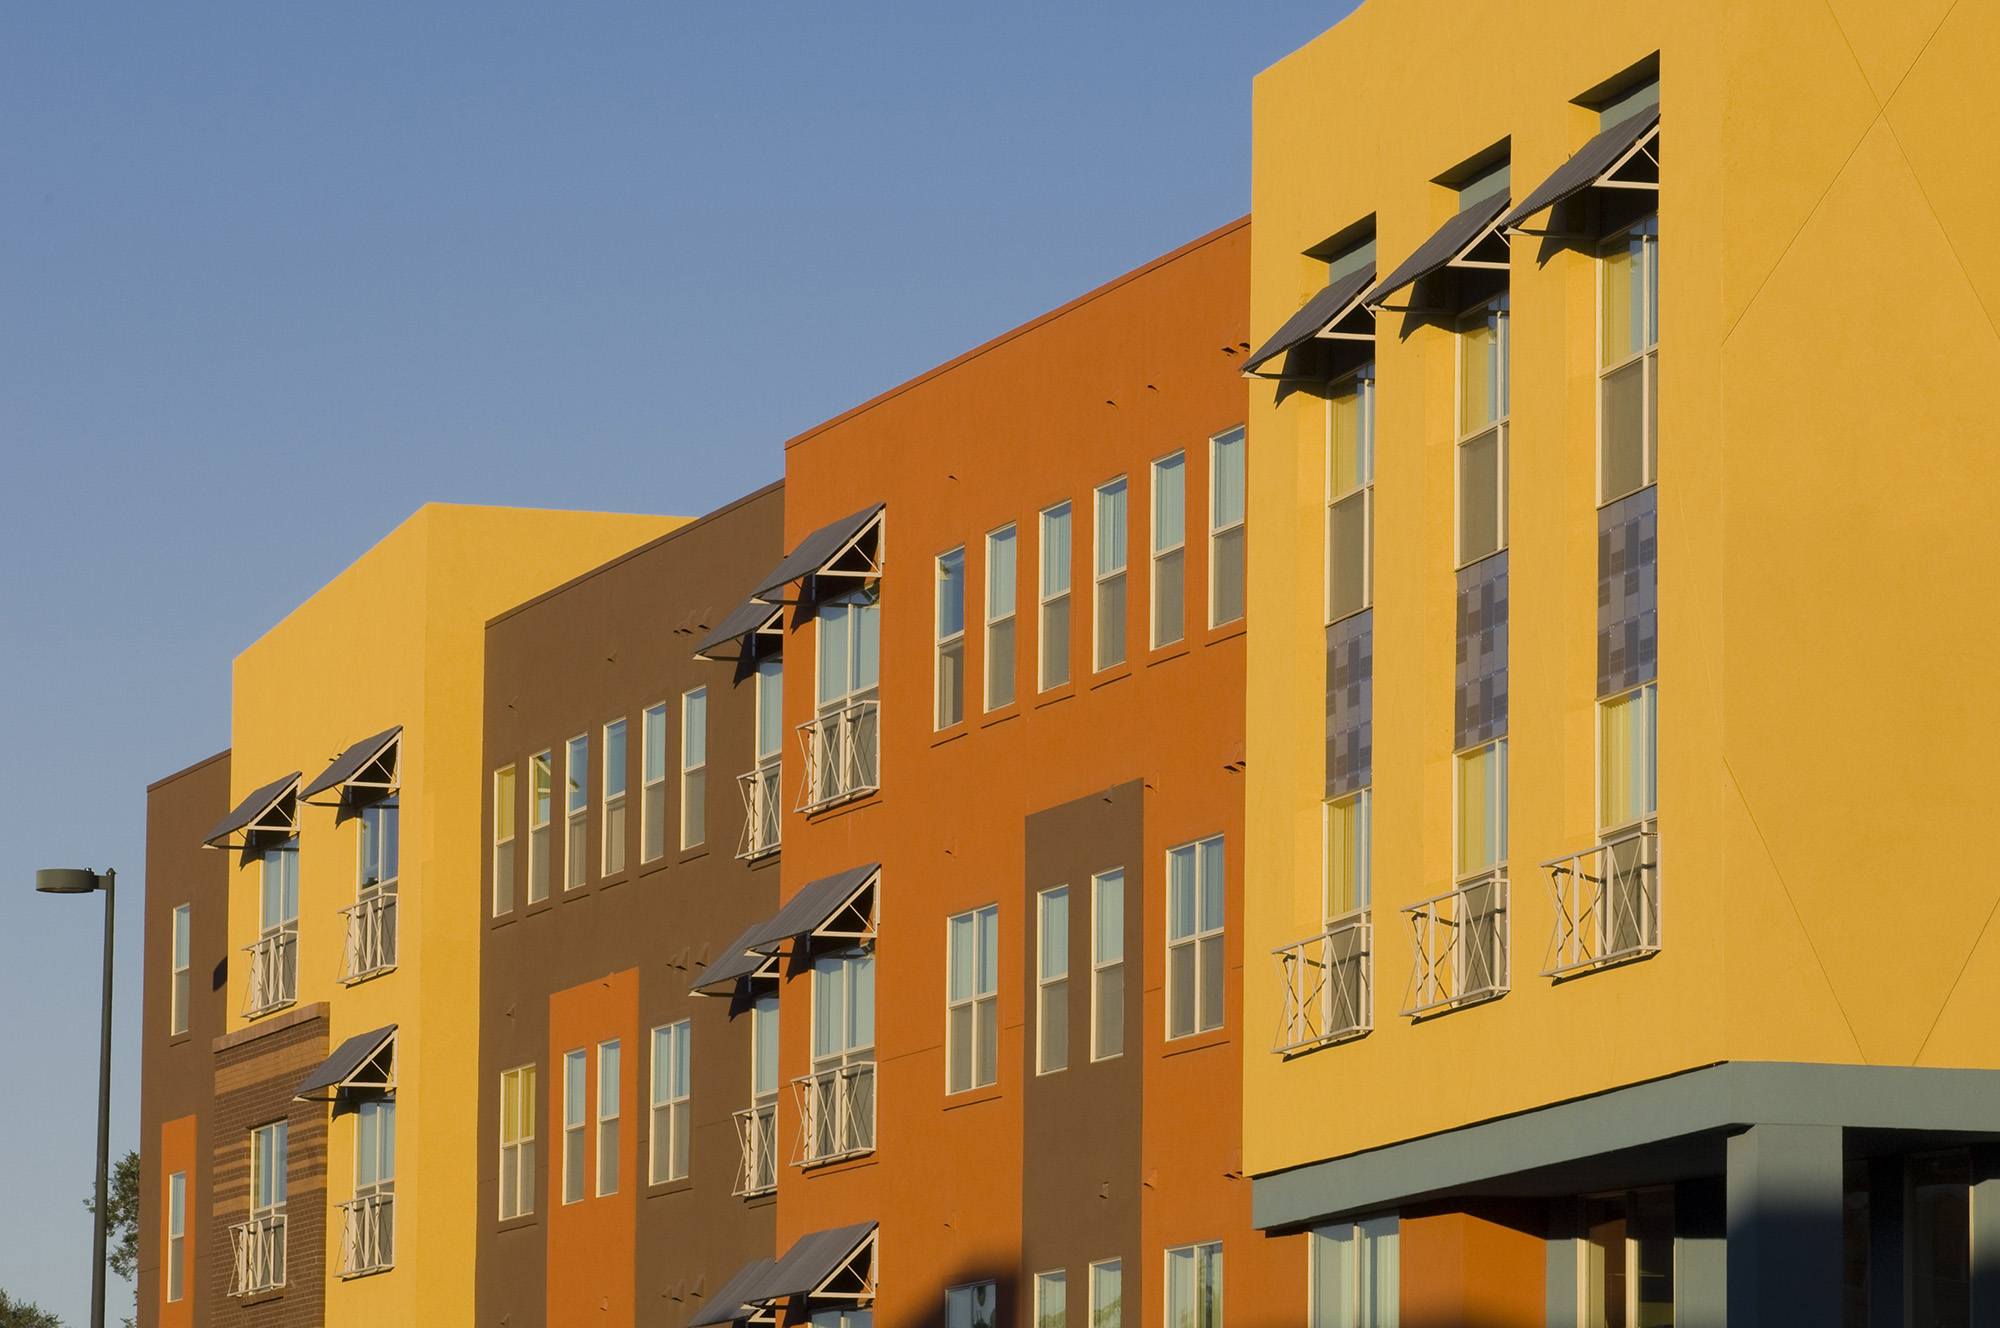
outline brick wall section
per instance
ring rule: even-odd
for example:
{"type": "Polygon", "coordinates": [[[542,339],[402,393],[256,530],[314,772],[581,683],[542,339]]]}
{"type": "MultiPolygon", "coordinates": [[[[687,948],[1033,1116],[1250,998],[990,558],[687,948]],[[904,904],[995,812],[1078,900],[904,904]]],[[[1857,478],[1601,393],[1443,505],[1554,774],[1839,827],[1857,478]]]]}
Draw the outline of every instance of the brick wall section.
{"type": "Polygon", "coordinates": [[[207,1267],[213,1328],[319,1328],[325,1317],[328,1104],[294,1100],[295,1088],[329,1053],[327,1008],[323,1003],[295,1009],[214,1041],[215,1095],[213,1183],[207,1267]],[[250,1298],[231,1298],[228,1293],[235,1263],[229,1227],[248,1219],[250,1130],[280,1119],[288,1121],[285,1285],[277,1291],[250,1298]]]}

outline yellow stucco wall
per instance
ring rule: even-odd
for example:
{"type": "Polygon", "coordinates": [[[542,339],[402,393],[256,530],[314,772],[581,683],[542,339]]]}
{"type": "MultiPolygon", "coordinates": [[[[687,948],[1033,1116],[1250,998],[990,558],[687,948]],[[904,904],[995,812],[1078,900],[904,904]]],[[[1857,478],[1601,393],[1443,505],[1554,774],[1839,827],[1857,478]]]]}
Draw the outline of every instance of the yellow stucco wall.
{"type": "Polygon", "coordinates": [[[1595,773],[1595,263],[1514,241],[1510,582],[1512,991],[1501,999],[1417,1024],[1398,1016],[1412,959],[1399,908],[1449,889],[1454,631],[1451,335],[1386,313],[1378,321],[1373,805],[1376,1031],[1286,1062],[1267,1051],[1282,1005],[1271,949],[1318,930],[1324,702],[1322,406],[1318,395],[1251,385],[1251,408],[1245,1112],[1245,1169],[1263,1173],[1720,1060],[1757,1059],[1966,1066],[2000,1065],[2000,930],[1987,931],[2000,893],[1979,829],[2000,801],[1999,718],[1987,700],[2000,587],[1989,574],[2000,540],[1986,510],[2000,478],[1992,421],[2000,417],[2000,177],[1985,166],[2000,118],[1982,77],[2000,51],[2000,10],[1939,0],[1601,6],[1570,0],[1369,0],[1351,18],[1259,76],[1255,88],[1252,336],[1265,338],[1326,280],[1304,251],[1373,212],[1383,271],[1399,263],[1451,213],[1451,196],[1428,181],[1509,136],[1518,199],[1596,132],[1596,116],[1572,101],[1658,51],[1662,107],[1659,710],[1664,949],[1657,957],[1555,986],[1539,975],[1554,916],[1540,862],[1593,842],[1595,773]]]}
{"type": "MultiPolygon", "coordinates": [[[[338,981],[346,923],[338,910],[356,899],[358,820],[336,826],[334,808],[301,807],[298,1001],[329,1001],[331,1042],[390,1023],[398,1023],[396,1269],[385,1274],[340,1282],[338,1213],[328,1213],[328,1324],[469,1323],[475,1246],[479,955],[484,623],[488,618],[683,523],[684,518],[436,505],[424,507],[239,656],[234,665],[233,797],[298,768],[309,782],[348,744],[401,723],[401,827],[398,968],[347,988],[338,981]]],[[[233,954],[257,937],[259,869],[253,862],[238,869],[231,892],[229,925],[233,954]]],[[[341,1115],[329,1135],[328,1196],[335,1204],[352,1194],[353,1116],[341,1115]]],[[[231,1027],[241,1027],[246,964],[230,965],[231,1027]]]]}

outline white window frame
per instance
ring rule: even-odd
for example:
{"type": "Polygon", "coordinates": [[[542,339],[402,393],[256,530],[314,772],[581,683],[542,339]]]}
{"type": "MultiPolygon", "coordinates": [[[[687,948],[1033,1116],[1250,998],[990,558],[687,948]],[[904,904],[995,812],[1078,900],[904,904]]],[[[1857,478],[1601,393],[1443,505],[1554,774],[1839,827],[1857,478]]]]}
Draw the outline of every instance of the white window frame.
{"type": "Polygon", "coordinates": [[[1030,1310],[1032,1328],[1066,1328],[1066,1269],[1052,1269],[1034,1273],[1032,1277],[1033,1295],[1030,1310]],[[1052,1314],[1047,1303],[1051,1298],[1051,1291],[1056,1302],[1052,1314]]]}
{"type": "Polygon", "coordinates": [[[1324,476],[1326,513],[1322,536],[1324,543],[1324,617],[1329,626],[1373,607],[1375,447],[1375,364],[1371,361],[1334,380],[1329,387],[1325,413],[1324,476]],[[1351,500],[1360,504],[1363,532],[1360,606],[1337,612],[1332,596],[1335,586],[1333,533],[1334,509],[1351,500]],[[1356,397],[1357,445],[1362,476],[1351,490],[1338,490],[1335,472],[1336,442],[1334,424],[1337,400],[1346,395],[1345,386],[1351,383],[1356,397]]]}
{"type": "Polygon", "coordinates": [[[1092,573],[1093,577],[1092,649],[1093,672],[1102,672],[1128,663],[1130,658],[1129,627],[1129,485],[1127,476],[1120,474],[1093,489],[1092,573]],[[1118,617],[1119,652],[1115,659],[1107,658],[1103,646],[1106,599],[1115,585],[1121,602],[1118,617]],[[1115,497],[1124,537],[1107,542],[1104,529],[1104,513],[1107,500],[1115,497]],[[1117,556],[1116,566],[1106,566],[1106,552],[1117,556]]]}
{"type": "Polygon", "coordinates": [[[619,1134],[621,1099],[621,1044],[619,1038],[599,1041],[596,1048],[597,1096],[596,1131],[593,1161],[594,1191],[597,1198],[617,1194],[619,1187],[619,1172],[622,1160],[619,1134]]]}
{"type": "Polygon", "coordinates": [[[687,690],[681,697],[682,730],[680,786],[681,850],[686,852],[706,844],[708,703],[707,688],[703,686],[687,690]],[[700,753],[693,751],[697,732],[700,740],[700,753]],[[699,709],[698,723],[694,714],[699,709]]]}
{"type": "Polygon", "coordinates": [[[529,873],[526,900],[528,905],[544,902],[551,897],[556,870],[553,854],[553,810],[554,806],[553,749],[547,749],[530,757],[529,765],[528,813],[529,827],[529,873]]]}
{"type": "Polygon", "coordinates": [[[1073,672],[1072,596],[1074,543],[1073,504],[1067,500],[1042,509],[1038,514],[1037,577],[1038,614],[1036,656],[1038,692],[1069,684],[1073,672]],[[1050,626],[1060,614],[1064,647],[1061,660],[1061,677],[1053,677],[1049,664],[1050,626]],[[1060,546],[1050,538],[1051,524],[1059,518],[1065,535],[1061,542],[1059,568],[1051,556],[1060,546]]]}
{"type": "Polygon", "coordinates": [[[1454,357],[1456,389],[1453,414],[1454,460],[1454,567],[1460,569],[1510,548],[1509,512],[1510,498],[1511,368],[1511,296],[1505,292],[1463,309],[1454,325],[1455,335],[1454,357]],[[1469,556],[1464,547],[1465,447],[1490,433],[1496,433],[1497,539],[1495,549],[1469,556]],[[1496,383],[1500,403],[1494,419],[1464,433],[1465,359],[1464,338],[1474,318],[1483,319],[1489,313],[1497,313],[1496,383]]]}
{"type": "Polygon", "coordinates": [[[516,905],[517,863],[515,851],[518,833],[516,795],[518,777],[516,766],[510,764],[494,770],[492,775],[493,821],[493,882],[492,909],[495,917],[513,912],[516,905]]]}
{"type": "Polygon", "coordinates": [[[663,701],[644,708],[642,712],[641,759],[641,833],[640,858],[642,864],[660,860],[665,854],[667,761],[666,748],[667,722],[667,703],[663,701]]]}
{"type": "Polygon", "coordinates": [[[651,1040],[652,1065],[649,1143],[649,1184],[659,1185],[687,1179],[690,1171],[691,1091],[691,1020],[685,1019],[653,1028],[651,1040]]]}
{"type": "Polygon", "coordinates": [[[1217,833],[1168,848],[1167,853],[1166,997],[1165,1004],[1166,1036],[1169,1041],[1219,1031],[1227,1026],[1227,956],[1225,939],[1227,910],[1227,858],[1225,836],[1217,833]],[[1191,949],[1194,989],[1192,995],[1193,1018],[1190,1029],[1177,1033],[1173,1026],[1175,994],[1173,958],[1177,949],[1191,949]],[[1176,854],[1188,853],[1192,861],[1193,928],[1176,937],[1173,904],[1173,865],[1176,854]],[[1202,903],[1205,892],[1204,849],[1210,844],[1219,845],[1223,878],[1212,887],[1221,894],[1220,920],[1213,926],[1204,925],[1202,903]],[[1204,948],[1211,943],[1224,948],[1220,974],[1225,989],[1215,997],[1221,1016],[1213,1025],[1202,1022],[1209,993],[1202,960],[1204,948]]]}
{"type": "Polygon", "coordinates": [[[1151,488],[1149,511],[1149,649],[1160,650],[1185,642],[1187,633],[1187,573],[1186,546],[1188,495],[1188,470],[1184,449],[1152,460],[1149,469],[1151,488]],[[1178,567],[1180,583],[1178,602],[1179,625],[1173,636],[1163,636],[1162,606],[1168,596],[1163,595],[1161,584],[1166,567],[1178,567]],[[1162,476],[1170,469],[1178,472],[1180,478],[1179,529],[1177,537],[1169,537],[1163,519],[1168,509],[1162,493],[1162,476]]]}
{"type": "Polygon", "coordinates": [[[1223,1271],[1223,1241],[1215,1240],[1166,1248],[1164,1252],[1163,1275],[1163,1291],[1164,1323],[1172,1328],[1224,1328],[1223,1297],[1226,1292],[1226,1280],[1220,1275],[1223,1271]],[[1173,1279],[1174,1261],[1178,1255],[1192,1259],[1192,1292],[1195,1304],[1186,1308],[1186,1318],[1177,1320],[1175,1313],[1173,1279]],[[1214,1285],[1213,1303],[1217,1312],[1212,1321],[1203,1322],[1200,1311],[1205,1299],[1205,1288],[1214,1285]]]}
{"type": "Polygon", "coordinates": [[[188,1033],[190,1028],[192,904],[183,904],[175,907],[171,916],[170,1036],[177,1037],[188,1033]]]}
{"type": "Polygon", "coordinates": [[[1122,1259],[1096,1260],[1089,1265],[1088,1294],[1088,1328],[1122,1328],[1122,1259]],[[1114,1289],[1113,1299],[1116,1305],[1107,1322],[1099,1322],[1104,1310],[1102,1291],[1108,1282],[1114,1289]]]}
{"type": "Polygon", "coordinates": [[[562,1203],[566,1205],[583,1201],[590,1193],[591,1150],[589,1146],[589,1111],[588,1102],[589,1048],[573,1048],[563,1054],[563,1116],[562,1203]]]}
{"type": "Polygon", "coordinates": [[[1241,565],[1242,583],[1237,592],[1245,601],[1235,616],[1222,618],[1220,596],[1224,581],[1220,571],[1222,542],[1232,534],[1244,536],[1247,544],[1247,427],[1239,425],[1212,436],[1209,441],[1209,492],[1208,625],[1211,630],[1243,620],[1247,613],[1247,547],[1241,565]],[[1242,511],[1232,520],[1226,520],[1219,508],[1226,488],[1220,483],[1221,463],[1227,447],[1240,449],[1235,453],[1242,469],[1242,511]]]}
{"type": "Polygon", "coordinates": [[[533,1214],[535,1210],[536,1184],[537,1064],[531,1063],[501,1072],[499,1219],[505,1221],[533,1214]],[[515,1182],[511,1196],[506,1185],[510,1153],[512,1157],[515,1182]],[[507,1126],[510,1097],[514,1108],[515,1130],[510,1138],[507,1126]]]}
{"type": "Polygon", "coordinates": [[[1017,653],[1018,648],[1019,558],[1019,533],[1016,524],[1011,522],[985,535],[983,675],[984,710],[988,712],[1013,704],[1018,698],[1017,653]],[[1010,593],[1003,593],[996,580],[996,570],[1003,559],[997,550],[1004,549],[1010,593]],[[1005,668],[1005,695],[998,695],[997,673],[1005,668]]]}
{"type": "Polygon", "coordinates": [[[957,913],[947,918],[946,1091],[948,1096],[994,1087],[998,1082],[999,1062],[997,1000],[999,981],[998,902],[957,913]],[[965,922],[972,930],[973,970],[966,995],[954,997],[957,958],[952,942],[953,929],[965,922]],[[968,1053],[968,1082],[962,1086],[953,1086],[951,1077],[958,1037],[955,1027],[959,1010],[969,1011],[964,1021],[971,1044],[968,1053]],[[979,1045],[981,1019],[990,1009],[995,1028],[992,1079],[980,1080],[979,1045]],[[992,928],[995,957],[990,988],[980,988],[978,971],[984,952],[985,929],[992,928]]]}
{"type": "Polygon", "coordinates": [[[602,731],[600,822],[601,826],[600,861],[601,875],[608,878],[621,875],[626,867],[626,810],[629,775],[628,727],[626,719],[622,716],[604,724],[602,731]]]}
{"type": "Polygon", "coordinates": [[[569,738],[565,744],[564,781],[564,887],[566,891],[582,888],[589,883],[588,858],[590,743],[588,733],[569,738]]]}
{"type": "Polygon", "coordinates": [[[1460,884],[1496,874],[1506,876],[1509,862],[1510,770],[1507,751],[1508,738],[1503,736],[1456,753],[1453,759],[1453,879],[1460,884]],[[1461,838],[1464,826],[1462,762],[1478,754],[1491,751],[1500,764],[1497,804],[1498,853],[1495,860],[1478,866],[1466,866],[1466,856],[1461,838]]]}
{"type": "Polygon", "coordinates": [[[1658,388],[1658,274],[1659,254],[1658,213],[1637,219],[1599,242],[1596,253],[1597,291],[1595,354],[1597,365],[1597,441],[1596,454],[1598,506],[1603,507],[1657,483],[1658,440],[1655,434],[1658,388]],[[1604,382],[1615,373],[1641,360],[1651,362],[1642,371],[1643,482],[1635,488],[1614,494],[1606,493],[1604,414],[1604,382]],[[1629,353],[1614,362],[1609,362],[1605,344],[1609,265],[1606,260],[1614,246],[1624,246],[1635,232],[1642,232],[1642,262],[1649,264],[1641,286],[1652,306],[1642,311],[1653,339],[1639,351],[1629,353]]]}
{"type": "Polygon", "coordinates": [[[1400,1224],[1397,1216],[1390,1215],[1353,1222],[1341,1222],[1314,1228],[1307,1233],[1309,1297],[1311,1328],[1396,1328],[1400,1315],[1400,1224]],[[1342,1290],[1342,1304],[1334,1308],[1334,1319],[1322,1323],[1318,1313],[1332,1292],[1321,1285],[1322,1267],[1321,1242],[1338,1246],[1346,1284],[1342,1290]],[[1385,1273],[1395,1280],[1388,1282],[1388,1315],[1377,1314],[1378,1306],[1364,1302],[1365,1291],[1383,1284],[1376,1280],[1385,1273]],[[1389,1252],[1385,1261],[1380,1254],[1385,1242],[1389,1252]]]}
{"type": "Polygon", "coordinates": [[[1125,985],[1125,904],[1126,884],[1124,867],[1120,867],[1092,874],[1091,909],[1091,1059],[1094,1063],[1123,1056],[1128,1007],[1125,985]],[[1103,1022],[1102,1009],[1105,985],[1114,975],[1119,984],[1119,1044],[1115,1050],[1106,1050],[1099,1037],[1103,1022]],[[1118,916],[1115,928],[1106,928],[1104,902],[1107,890],[1115,884],[1118,901],[1118,916]],[[1116,957],[1106,958],[1105,941],[1115,935],[1116,957]]]}
{"type": "Polygon", "coordinates": [[[1069,1003],[1068,999],[1070,890],[1066,883],[1038,892],[1036,915],[1036,1074],[1051,1074],[1067,1069],[1069,1064],[1069,1003]],[[1063,1055],[1059,1062],[1051,1063],[1049,1052],[1050,1009],[1052,1000],[1060,1000],[1063,1055]],[[1059,898],[1063,915],[1061,952],[1053,958],[1059,966],[1052,969],[1049,930],[1052,906],[1059,898]]]}
{"type": "Polygon", "coordinates": [[[965,718],[965,685],[967,658],[966,599],[967,562],[965,547],[960,545],[937,554],[933,560],[934,586],[934,664],[933,673],[934,695],[933,714],[935,731],[943,731],[961,724],[965,718]],[[947,594],[954,566],[957,574],[958,624],[955,631],[946,631],[947,594]],[[948,661],[955,658],[957,670],[956,714],[947,717],[945,676],[948,661]]]}
{"type": "Polygon", "coordinates": [[[175,1303],[184,1299],[185,1276],[186,1170],[171,1173],[168,1179],[168,1208],[166,1254],[166,1302],[175,1303]]]}
{"type": "Polygon", "coordinates": [[[288,1143],[288,1120],[280,1119],[250,1129],[251,1180],[249,1217],[256,1221],[285,1215],[287,1205],[289,1156],[288,1143]],[[259,1138],[268,1135],[273,1141],[271,1152],[276,1168],[269,1187],[273,1194],[269,1202],[259,1203],[259,1138]]]}
{"type": "Polygon", "coordinates": [[[997,1283],[992,1280],[950,1286],[945,1292],[945,1328],[998,1328],[997,1283]],[[987,1312],[984,1319],[978,1317],[982,1308],[987,1312]],[[961,1304],[965,1307],[962,1317],[958,1312],[961,1304]]]}
{"type": "Polygon", "coordinates": [[[1323,920],[1328,923],[1351,915],[1369,912],[1372,906],[1372,786],[1324,800],[1322,823],[1322,902],[1323,920]],[[1336,910],[1332,906],[1333,879],[1335,860],[1332,825],[1335,809],[1347,803],[1355,804],[1360,842],[1352,908],[1336,910]]]}

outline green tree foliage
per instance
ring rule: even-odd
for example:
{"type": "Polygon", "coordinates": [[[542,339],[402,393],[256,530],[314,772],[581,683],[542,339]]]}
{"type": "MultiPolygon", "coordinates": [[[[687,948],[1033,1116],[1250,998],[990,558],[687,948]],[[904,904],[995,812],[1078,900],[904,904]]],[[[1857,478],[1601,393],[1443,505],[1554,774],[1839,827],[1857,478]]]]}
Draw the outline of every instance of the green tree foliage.
{"type": "MultiPolygon", "coordinates": [[[[107,1242],[107,1261],[111,1271],[127,1281],[134,1279],[138,1254],[140,1195],[140,1160],[136,1151],[128,1151],[113,1167],[109,1180],[107,1242]]],[[[83,1199],[84,1207],[95,1215],[94,1194],[83,1199]]],[[[0,1328],[15,1328],[8,1320],[0,1318],[0,1328]]]]}
{"type": "Polygon", "coordinates": [[[0,1289],[0,1328],[64,1328],[60,1319],[52,1313],[43,1310],[34,1304],[23,1300],[11,1299],[4,1289],[0,1289]]]}

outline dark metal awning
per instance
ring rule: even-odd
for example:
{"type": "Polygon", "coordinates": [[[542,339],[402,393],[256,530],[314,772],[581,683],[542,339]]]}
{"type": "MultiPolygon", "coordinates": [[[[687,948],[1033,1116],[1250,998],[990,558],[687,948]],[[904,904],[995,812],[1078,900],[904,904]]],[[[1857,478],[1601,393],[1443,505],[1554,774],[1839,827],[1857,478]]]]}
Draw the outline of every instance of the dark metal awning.
{"type": "Polygon", "coordinates": [[[756,644],[754,638],[768,632],[780,635],[783,607],[752,598],[744,601],[701,641],[693,653],[698,658],[719,658],[713,652],[727,645],[738,644],[739,653],[756,644]]]}
{"type": "Polygon", "coordinates": [[[752,1294],[776,1267],[776,1261],[770,1258],[759,1258],[748,1263],[717,1291],[709,1303],[688,1319],[688,1328],[698,1328],[744,1321],[754,1316],[759,1310],[752,1294]]]}
{"type": "Polygon", "coordinates": [[[332,1100],[349,1090],[389,1091],[396,1087],[395,1062],[395,1039],[398,1025],[393,1024],[347,1039],[301,1083],[294,1098],[313,1100],[332,1100]],[[325,1093],[324,1099],[313,1095],[325,1093]]]}
{"type": "Polygon", "coordinates": [[[875,908],[872,894],[879,880],[880,863],[870,863],[806,884],[771,918],[746,930],[723,956],[712,962],[690,989],[698,994],[726,995],[738,979],[755,975],[789,942],[806,935],[830,940],[860,941],[874,936],[875,908]]]}
{"type": "Polygon", "coordinates": [[[1500,253],[1481,255],[1476,252],[1497,237],[1499,219],[1511,200],[1504,191],[1453,216],[1391,274],[1363,297],[1363,303],[1371,309],[1390,308],[1384,303],[1390,295],[1449,267],[1504,268],[1504,237],[1498,237],[1500,253]]]}
{"type": "Polygon", "coordinates": [[[350,789],[366,795],[376,795],[393,790],[397,786],[400,724],[354,744],[344,750],[329,767],[303,789],[300,796],[308,799],[321,792],[338,788],[344,798],[350,789]]]}
{"type": "Polygon", "coordinates": [[[1660,107],[1656,103],[1600,132],[1526,197],[1525,201],[1504,216],[1499,224],[1502,230],[1517,231],[1528,218],[1593,187],[1617,187],[1657,190],[1657,146],[1660,107]],[[1616,177],[1645,160],[1652,180],[1625,180],[1616,177]]]}
{"type": "Polygon", "coordinates": [[[295,771],[251,792],[237,805],[235,809],[204,836],[202,843],[207,847],[227,848],[227,837],[238,832],[256,833],[262,831],[291,835],[297,831],[296,796],[301,772],[295,771]]]}
{"type": "Polygon", "coordinates": [[[872,579],[878,572],[879,559],[857,551],[865,536],[878,529],[886,504],[877,504],[812,532],[751,592],[751,599],[770,604],[785,603],[780,593],[794,583],[812,575],[841,574],[872,579]],[[837,567],[842,561],[859,562],[860,566],[837,567]]]}
{"type": "Polygon", "coordinates": [[[834,1295],[865,1300],[872,1292],[874,1243],[878,1224],[873,1221],[802,1235],[755,1289],[758,1299],[767,1303],[784,1297],[834,1295]]]}
{"type": "Polygon", "coordinates": [[[1243,374],[1256,377],[1256,370],[1264,364],[1317,337],[1336,337],[1344,339],[1373,339],[1372,327],[1367,333],[1337,331],[1340,325],[1362,309],[1362,297],[1374,279],[1376,266],[1371,262],[1356,271],[1329,283],[1288,320],[1246,361],[1243,374]]]}

